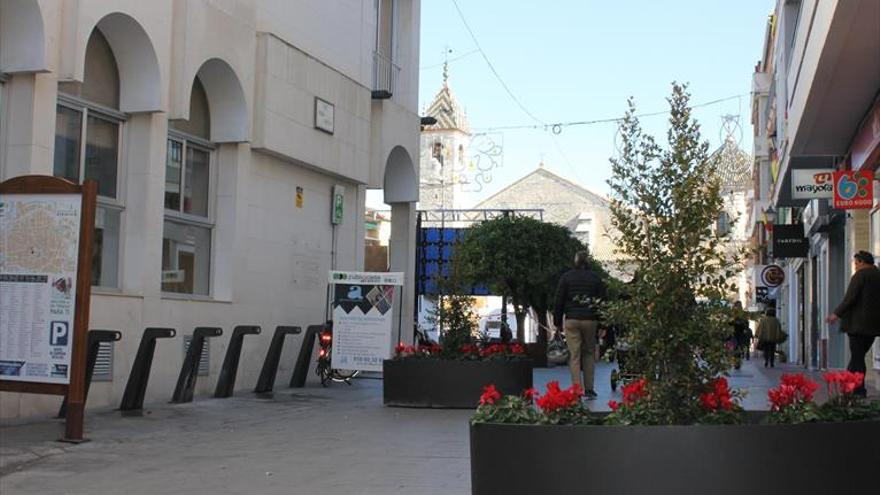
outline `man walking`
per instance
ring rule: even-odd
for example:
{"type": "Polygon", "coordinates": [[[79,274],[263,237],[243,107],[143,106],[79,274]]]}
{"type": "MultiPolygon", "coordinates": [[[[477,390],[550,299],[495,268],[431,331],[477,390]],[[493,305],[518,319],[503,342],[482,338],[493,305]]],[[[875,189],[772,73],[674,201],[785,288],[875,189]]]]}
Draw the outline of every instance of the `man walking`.
{"type": "Polygon", "coordinates": [[[580,384],[587,399],[596,399],[593,382],[595,363],[595,354],[599,314],[597,304],[605,295],[605,285],[598,275],[589,268],[589,257],[587,251],[579,251],[574,258],[575,268],[565,273],[560,279],[556,295],[554,314],[554,323],[557,328],[564,328],[567,345],[570,352],[569,365],[573,384],[580,384]],[[581,381],[581,371],[583,371],[583,381],[581,381]]]}
{"type": "MultiPolygon", "coordinates": [[[[880,336],[880,270],[875,266],[873,254],[865,251],[859,251],[854,256],[854,264],[855,272],[852,277],[843,300],[826,321],[831,324],[840,319],[841,323],[840,330],[848,334],[851,357],[847,367],[848,371],[866,373],[865,356],[872,345],[875,337],[880,336]]],[[[865,397],[866,390],[863,384],[854,393],[865,397]]]]}

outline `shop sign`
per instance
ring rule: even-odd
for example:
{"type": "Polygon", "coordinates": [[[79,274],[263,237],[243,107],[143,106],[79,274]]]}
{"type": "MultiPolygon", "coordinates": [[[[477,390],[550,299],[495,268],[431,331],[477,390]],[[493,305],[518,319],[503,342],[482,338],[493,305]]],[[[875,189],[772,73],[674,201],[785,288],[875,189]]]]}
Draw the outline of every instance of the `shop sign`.
{"type": "Polygon", "coordinates": [[[772,300],[769,295],[769,288],[765,286],[755,286],[755,304],[761,304],[766,305],[771,304],[772,300]]]}
{"type": "Polygon", "coordinates": [[[785,271],[778,265],[772,264],[774,265],[758,265],[759,285],[765,286],[771,288],[777,287],[783,284],[785,280],[785,271]]]}
{"type": "Polygon", "coordinates": [[[833,169],[798,169],[792,170],[791,181],[793,199],[809,200],[816,199],[831,199],[834,195],[833,169]]]}
{"type": "Polygon", "coordinates": [[[843,209],[870,209],[873,205],[873,178],[870,171],[862,171],[849,170],[845,171],[839,171],[834,173],[834,208],[843,209]]]}
{"type": "MultiPolygon", "coordinates": [[[[804,235],[804,228],[800,225],[775,225],[773,233],[773,257],[781,259],[790,258],[802,258],[806,257],[809,250],[809,244],[808,240],[804,235]]],[[[784,280],[784,272],[779,271],[781,272],[784,280]]]]}

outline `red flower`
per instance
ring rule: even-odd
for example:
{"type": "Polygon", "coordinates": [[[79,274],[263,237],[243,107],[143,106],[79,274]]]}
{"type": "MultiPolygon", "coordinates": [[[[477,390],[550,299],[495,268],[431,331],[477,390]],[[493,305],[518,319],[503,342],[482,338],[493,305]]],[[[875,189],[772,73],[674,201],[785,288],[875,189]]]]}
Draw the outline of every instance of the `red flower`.
{"type": "Polygon", "coordinates": [[[648,395],[647,387],[648,383],[645,378],[641,378],[641,379],[631,382],[623,387],[622,389],[624,404],[631,405],[648,395]]]}
{"type": "Polygon", "coordinates": [[[442,346],[438,344],[431,344],[427,345],[418,345],[417,352],[431,355],[432,354],[439,354],[442,350],[442,346]]]}
{"type": "Polygon", "coordinates": [[[492,344],[480,350],[480,357],[488,357],[497,354],[502,354],[506,352],[506,346],[503,344],[492,344]]]}
{"type": "Polygon", "coordinates": [[[703,408],[709,411],[726,410],[732,410],[734,405],[728,383],[725,377],[720,377],[710,384],[711,390],[700,395],[699,399],[703,408]]]}
{"type": "Polygon", "coordinates": [[[610,400],[608,403],[609,408],[613,411],[617,411],[621,404],[615,400],[610,400]]]}
{"type": "Polygon", "coordinates": [[[510,345],[509,350],[510,353],[516,355],[521,355],[526,353],[526,347],[520,343],[514,343],[510,345]]]}
{"type": "Polygon", "coordinates": [[[402,357],[408,354],[412,354],[416,352],[416,348],[411,345],[407,345],[401,342],[395,346],[395,355],[402,357]]]}
{"type": "Polygon", "coordinates": [[[472,344],[463,344],[459,349],[459,351],[463,354],[474,354],[479,352],[479,350],[476,345],[472,344]]]}
{"type": "Polygon", "coordinates": [[[810,380],[804,374],[784,374],[781,379],[781,384],[775,389],[768,390],[768,398],[771,403],[771,410],[775,411],[779,411],[787,407],[797,404],[804,404],[812,402],[814,393],[818,388],[818,384],[810,380]]]}
{"type": "Polygon", "coordinates": [[[491,384],[484,387],[484,391],[480,398],[480,405],[492,404],[496,404],[494,403],[501,398],[501,394],[497,390],[494,384],[491,384]]]}
{"type": "Polygon", "coordinates": [[[397,355],[404,353],[406,346],[407,345],[402,342],[400,342],[400,343],[396,345],[394,350],[397,355]]]}
{"type": "Polygon", "coordinates": [[[539,393],[537,389],[533,388],[528,388],[530,389],[525,390],[523,394],[524,398],[528,400],[529,402],[533,402],[536,397],[538,397],[539,393]]]}
{"type": "Polygon", "coordinates": [[[824,373],[823,378],[827,385],[829,396],[842,395],[846,396],[850,395],[858,388],[862,385],[864,377],[864,373],[844,371],[830,373],[824,373]]]}
{"type": "Polygon", "coordinates": [[[570,408],[578,403],[584,390],[578,384],[574,384],[570,387],[564,390],[560,389],[558,381],[552,381],[547,384],[547,391],[545,395],[537,399],[536,403],[544,412],[551,412],[559,409],[570,408]]]}

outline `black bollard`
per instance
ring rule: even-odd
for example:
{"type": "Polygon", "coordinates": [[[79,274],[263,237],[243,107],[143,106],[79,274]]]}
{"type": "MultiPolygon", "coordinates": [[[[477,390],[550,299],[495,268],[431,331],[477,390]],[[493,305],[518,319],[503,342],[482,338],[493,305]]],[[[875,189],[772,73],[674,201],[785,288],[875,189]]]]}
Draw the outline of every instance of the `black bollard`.
{"type": "Polygon", "coordinates": [[[270,394],[273,389],[278,367],[280,362],[285,336],[291,334],[297,334],[301,333],[301,328],[297,326],[277,326],[265,358],[254,392],[258,394],[270,394]]]}
{"type": "Polygon", "coordinates": [[[176,334],[176,329],[150,327],[145,330],[140,343],[126,386],[120,407],[123,414],[135,414],[142,409],[147,385],[155,351],[157,338],[173,338],[176,334]]]}
{"type": "Polygon", "coordinates": [[[259,326],[236,326],[233,331],[224,359],[222,367],[219,376],[214,396],[216,398],[227,398],[233,395],[234,387],[243,344],[244,335],[253,335],[260,334],[261,330],[259,326]]]}
{"type": "MultiPolygon", "coordinates": [[[[87,398],[93,376],[98,353],[101,342],[108,342],[119,341],[122,336],[121,332],[113,330],[90,330],[87,335],[87,354],[85,384],[84,404],[87,398]]],[[[59,418],[64,418],[66,415],[68,396],[65,395],[57,416],[59,418]]]]}
{"type": "Polygon", "coordinates": [[[217,327],[195,327],[190,345],[183,362],[181,371],[170,403],[186,403],[192,401],[198,373],[199,364],[204,347],[205,338],[218,336],[222,335],[222,329],[217,327]]]}

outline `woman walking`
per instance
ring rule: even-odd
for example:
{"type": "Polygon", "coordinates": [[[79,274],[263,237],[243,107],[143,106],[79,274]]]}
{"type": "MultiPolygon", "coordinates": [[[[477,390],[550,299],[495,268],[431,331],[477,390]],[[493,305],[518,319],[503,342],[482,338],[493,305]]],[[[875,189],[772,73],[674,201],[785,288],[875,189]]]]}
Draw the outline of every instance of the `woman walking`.
{"type": "Polygon", "coordinates": [[[758,348],[764,351],[764,367],[775,367],[775,359],[776,345],[786,340],[787,334],[782,330],[780,322],[775,316],[775,310],[771,308],[766,310],[765,315],[760,319],[756,333],[756,337],[758,341],[758,348]]]}

